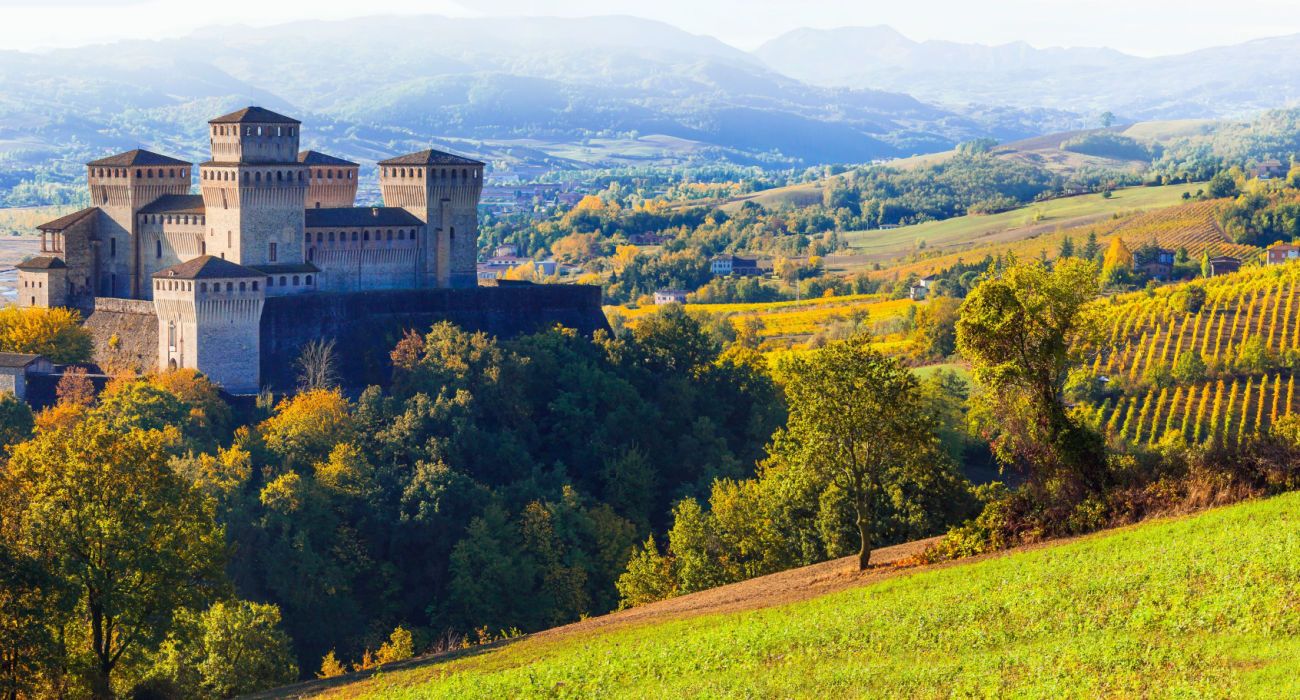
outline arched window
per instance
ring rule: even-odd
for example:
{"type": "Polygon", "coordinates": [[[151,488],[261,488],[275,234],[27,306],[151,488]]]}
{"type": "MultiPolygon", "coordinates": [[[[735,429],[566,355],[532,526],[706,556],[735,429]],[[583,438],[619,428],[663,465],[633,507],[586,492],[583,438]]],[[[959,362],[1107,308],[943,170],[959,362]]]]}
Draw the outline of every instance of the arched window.
{"type": "Polygon", "coordinates": [[[286,277],[282,275],[279,279],[279,286],[284,287],[282,286],[286,286],[287,282],[286,281],[286,277]]]}
{"type": "Polygon", "coordinates": [[[225,291],[229,293],[233,291],[233,285],[230,281],[225,284],[225,291]]]}
{"type": "Polygon", "coordinates": [[[368,230],[364,230],[366,231],[363,231],[363,240],[365,241],[369,241],[370,239],[370,235],[368,230]]]}
{"type": "Polygon", "coordinates": [[[246,185],[248,183],[250,179],[249,174],[248,172],[244,172],[243,175],[243,181],[246,185]]]}
{"type": "Polygon", "coordinates": [[[312,281],[312,277],[311,275],[307,275],[305,279],[306,286],[311,286],[313,282],[312,281]]]}
{"type": "Polygon", "coordinates": [[[387,231],[386,236],[386,240],[388,241],[392,241],[393,239],[393,232],[391,229],[387,231]]]}
{"type": "Polygon", "coordinates": [[[242,281],[239,284],[239,291],[241,292],[245,292],[246,290],[246,283],[242,281]]]}
{"type": "Polygon", "coordinates": [[[161,258],[162,254],[162,249],[161,240],[156,240],[156,258],[161,258]]]}
{"type": "Polygon", "coordinates": [[[404,240],[404,236],[405,234],[404,230],[399,230],[398,233],[398,240],[404,240]]]}
{"type": "Polygon", "coordinates": [[[449,230],[449,240],[454,241],[455,233],[454,227],[450,227],[449,230]]]}
{"type": "Polygon", "coordinates": [[[261,172],[259,171],[254,174],[254,181],[260,183],[261,179],[261,172]]]}
{"type": "Polygon", "coordinates": [[[252,284],[252,290],[254,291],[258,291],[258,287],[259,283],[256,281],[254,281],[250,284],[252,284]]]}
{"type": "Polygon", "coordinates": [[[311,242],[312,238],[311,233],[307,232],[309,233],[305,233],[305,238],[304,242],[309,243],[311,242]]]}
{"type": "Polygon", "coordinates": [[[205,293],[207,292],[207,283],[205,282],[201,282],[200,285],[200,290],[198,291],[205,293]]]}
{"type": "Polygon", "coordinates": [[[332,244],[335,240],[335,233],[332,231],[328,233],[328,241],[332,244]]]}
{"type": "Polygon", "coordinates": [[[141,178],[142,176],[142,171],[139,169],[137,169],[136,172],[136,176],[137,178],[141,178]]]}
{"type": "Polygon", "coordinates": [[[294,286],[298,286],[300,282],[299,283],[299,279],[300,279],[298,275],[294,275],[292,279],[292,282],[294,286]]]}
{"type": "Polygon", "coordinates": [[[283,171],[276,171],[276,181],[283,181],[283,171]]]}

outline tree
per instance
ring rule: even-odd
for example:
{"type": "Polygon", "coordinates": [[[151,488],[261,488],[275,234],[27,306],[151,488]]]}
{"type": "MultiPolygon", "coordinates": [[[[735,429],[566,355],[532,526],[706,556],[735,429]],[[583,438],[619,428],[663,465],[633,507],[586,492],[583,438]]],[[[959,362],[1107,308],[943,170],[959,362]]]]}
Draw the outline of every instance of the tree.
{"type": "Polygon", "coordinates": [[[1067,235],[1062,239],[1058,253],[1058,258],[1069,258],[1074,256],[1075,249],[1073,240],[1071,236],[1067,235]]]}
{"type": "Polygon", "coordinates": [[[1198,313],[1203,308],[1207,298],[1207,293],[1204,287],[1199,285],[1189,285],[1183,291],[1180,297],[1180,304],[1181,308],[1185,313],[1194,314],[1198,313]]]}
{"type": "Polygon", "coordinates": [[[294,682],[299,672],[293,660],[288,636],[279,629],[280,611],[275,605],[235,600],[217,602],[200,615],[186,614],[180,616],[175,628],[161,647],[155,664],[154,677],[166,678],[188,696],[201,697],[228,698],[294,682]]]}
{"type": "Polygon", "coordinates": [[[65,369],[56,386],[56,397],[60,404],[68,403],[83,406],[89,406],[95,399],[95,388],[89,377],[86,369],[78,366],[73,366],[65,369]]]}
{"type": "Polygon", "coordinates": [[[832,343],[806,357],[797,356],[790,361],[786,390],[789,407],[788,425],[773,436],[773,455],[793,466],[831,481],[844,492],[854,510],[859,541],[858,568],[867,569],[874,540],[879,499],[884,497],[891,482],[899,480],[901,471],[930,468],[938,456],[934,422],[924,405],[918,381],[911,371],[872,348],[869,335],[860,334],[840,342],[832,343]]]}
{"type": "Polygon", "coordinates": [[[335,389],[340,384],[337,369],[336,344],[334,339],[317,339],[307,343],[302,349],[295,363],[298,371],[297,384],[300,391],[335,389]]]}
{"type": "Polygon", "coordinates": [[[1201,275],[1206,278],[1212,277],[1213,270],[1208,253],[1208,251],[1202,254],[1200,266],[1201,270],[1201,275]]]}
{"type": "Polygon", "coordinates": [[[80,324],[81,318],[78,312],[59,307],[49,308],[22,308],[11,306],[0,309],[0,350],[42,355],[57,363],[66,364],[90,361],[92,346],[90,333],[80,324]]]}
{"type": "Polygon", "coordinates": [[[1096,262],[1100,255],[1101,249],[1097,239],[1095,231],[1089,231],[1082,254],[1082,259],[1091,262],[1096,262]]]}
{"type": "Polygon", "coordinates": [[[660,553],[653,536],[650,536],[643,545],[633,553],[626,570],[619,578],[616,584],[620,597],[620,609],[633,607],[669,598],[676,594],[676,584],[673,574],[671,560],[660,553]]]}
{"type": "Polygon", "coordinates": [[[956,324],[960,302],[950,297],[936,297],[928,302],[917,314],[916,325],[916,332],[919,350],[927,356],[935,358],[946,358],[956,350],[956,324]]]}
{"type": "Polygon", "coordinates": [[[70,430],[42,433],[16,449],[7,469],[0,473],[0,502],[12,523],[17,546],[25,551],[42,553],[62,587],[77,598],[77,617],[85,626],[84,640],[93,659],[90,685],[95,698],[113,698],[112,675],[126,652],[156,642],[166,630],[174,610],[204,605],[223,584],[224,535],[214,519],[213,505],[169,467],[175,436],[154,430],[120,429],[93,415],[70,430]]]}
{"type": "Polygon", "coordinates": [[[0,455],[8,455],[10,447],[18,444],[26,440],[31,436],[35,423],[33,414],[27,403],[19,398],[11,392],[0,392],[0,455]]]}
{"type": "Polygon", "coordinates": [[[1134,256],[1121,238],[1117,236],[1110,243],[1103,259],[1101,276],[1104,284],[1122,283],[1126,281],[1134,265],[1134,256]]]}
{"type": "Polygon", "coordinates": [[[1228,171],[1220,171],[1213,176],[1209,182],[1207,192],[1209,197],[1214,198],[1221,198],[1236,197],[1239,191],[1236,181],[1228,171]]]}
{"type": "Polygon", "coordinates": [[[1205,378],[1207,369],[1206,365],[1199,353],[1194,351],[1185,351],[1178,354],[1174,361],[1171,371],[1171,376],[1180,383],[1186,384],[1196,382],[1205,378]]]}
{"type": "Polygon", "coordinates": [[[1104,447],[1097,436],[1070,417],[1064,398],[1064,387],[1072,367],[1082,364],[1084,349],[1095,343],[1099,321],[1088,305],[1099,291],[1093,264],[1080,260],[1066,260],[1049,269],[1041,263],[1013,264],[998,277],[986,280],[965,299],[957,326],[958,351],[973,364],[975,377],[984,390],[973,399],[982,428],[1001,462],[1020,466],[1040,486],[1058,475],[1078,479],[1093,489],[1101,487],[1105,462],[1104,447]]]}
{"type": "Polygon", "coordinates": [[[1100,116],[1100,120],[1103,128],[1109,129],[1115,123],[1115,115],[1109,111],[1105,111],[1100,116]]]}

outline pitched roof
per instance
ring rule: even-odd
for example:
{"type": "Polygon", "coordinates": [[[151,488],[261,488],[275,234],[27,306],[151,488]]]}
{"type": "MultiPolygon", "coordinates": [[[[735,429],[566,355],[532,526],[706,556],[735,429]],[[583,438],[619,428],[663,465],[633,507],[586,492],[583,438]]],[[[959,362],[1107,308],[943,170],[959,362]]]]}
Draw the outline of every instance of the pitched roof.
{"type": "Polygon", "coordinates": [[[110,156],[87,163],[88,166],[141,166],[170,165],[192,165],[189,162],[141,149],[134,149],[125,152],[110,156]]]}
{"type": "Polygon", "coordinates": [[[1300,246],[1290,244],[1280,243],[1268,247],[1268,250],[1273,251],[1273,250],[1282,251],[1296,250],[1300,249],[1300,246]]]}
{"type": "Polygon", "coordinates": [[[0,367],[13,368],[20,368],[25,367],[40,359],[43,356],[32,354],[5,352],[0,352],[0,367]]]}
{"type": "Polygon", "coordinates": [[[175,213],[202,214],[205,210],[202,195],[190,194],[181,195],[175,194],[165,194],[139,210],[139,213],[151,214],[162,213],[175,213]]]}
{"type": "Polygon", "coordinates": [[[57,257],[49,256],[38,256],[22,262],[15,266],[19,269],[30,270],[63,269],[67,267],[63,260],[57,257]]]}
{"type": "Polygon", "coordinates": [[[340,207],[338,208],[309,208],[305,210],[305,227],[310,228],[335,227],[421,226],[425,223],[408,211],[399,207],[340,207]]]}
{"type": "Polygon", "coordinates": [[[205,255],[161,270],[153,274],[153,278],[180,279],[190,279],[261,278],[263,274],[244,266],[210,255],[205,255]]]}
{"type": "Polygon", "coordinates": [[[299,153],[297,159],[299,163],[306,165],[329,165],[359,167],[359,164],[314,150],[306,150],[299,153]]]}
{"type": "Polygon", "coordinates": [[[65,230],[86,217],[98,211],[98,207],[89,207],[64,216],[36,227],[37,229],[45,231],[61,231],[65,230]]]}
{"type": "Polygon", "coordinates": [[[427,149],[421,151],[399,156],[378,162],[379,165],[470,165],[483,166],[482,162],[457,155],[433,149],[427,149]]]}
{"type": "Polygon", "coordinates": [[[250,106],[234,112],[209,120],[209,124],[220,123],[269,123],[300,124],[300,121],[257,106],[250,106]]]}

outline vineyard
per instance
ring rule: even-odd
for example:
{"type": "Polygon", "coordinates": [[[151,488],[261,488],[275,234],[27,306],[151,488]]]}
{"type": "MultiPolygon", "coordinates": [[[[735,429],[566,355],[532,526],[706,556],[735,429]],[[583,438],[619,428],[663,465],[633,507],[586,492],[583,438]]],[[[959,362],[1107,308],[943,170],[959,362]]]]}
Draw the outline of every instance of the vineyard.
{"type": "MultiPolygon", "coordinates": [[[[811,300],[736,304],[686,304],[687,312],[707,315],[730,320],[733,325],[750,324],[756,330],[765,350],[784,349],[806,342],[819,333],[832,332],[838,327],[864,326],[875,334],[883,350],[896,349],[905,343],[902,325],[916,303],[907,299],[891,300],[880,294],[815,298],[811,300]]],[[[654,311],[654,306],[636,308],[612,307],[606,309],[607,315],[621,317],[624,323],[634,326],[638,318],[654,311]]]]}
{"type": "Polygon", "coordinates": [[[1101,304],[1106,327],[1090,367],[1092,376],[1104,378],[1112,394],[1092,408],[1095,420],[1113,434],[1135,443],[1151,444],[1171,432],[1179,432],[1189,441],[1239,442],[1295,410],[1295,382],[1291,371],[1300,355],[1300,265],[1249,269],[1241,273],[1161,288],[1152,294],[1136,293],[1113,297],[1101,304]],[[1190,310],[1187,300],[1196,288],[1204,290],[1204,303],[1190,310]]]}

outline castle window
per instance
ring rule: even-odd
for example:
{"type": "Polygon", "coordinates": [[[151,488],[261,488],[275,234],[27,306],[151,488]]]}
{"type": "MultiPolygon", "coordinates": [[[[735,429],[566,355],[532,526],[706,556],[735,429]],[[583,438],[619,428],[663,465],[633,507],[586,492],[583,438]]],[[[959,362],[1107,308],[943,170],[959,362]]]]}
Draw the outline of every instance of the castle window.
{"type": "Polygon", "coordinates": [[[282,275],[279,279],[279,286],[284,287],[282,286],[286,286],[287,282],[286,281],[286,277],[282,275]]]}
{"type": "Polygon", "coordinates": [[[277,242],[269,242],[269,251],[268,253],[269,261],[273,262],[277,261],[277,242]]]}
{"type": "Polygon", "coordinates": [[[261,183],[261,173],[260,171],[256,173],[255,172],[254,181],[257,182],[261,183]]]}
{"type": "MultiPolygon", "coordinates": [[[[232,232],[228,230],[227,235],[227,248],[232,247],[233,241],[232,232]]],[[[224,258],[224,253],[223,256],[224,258]]]]}
{"type": "Polygon", "coordinates": [[[263,135],[263,128],[259,125],[256,129],[256,133],[259,137],[263,135]]]}
{"type": "Polygon", "coordinates": [[[200,292],[207,292],[207,283],[205,282],[201,282],[200,285],[200,292]]]}
{"type": "Polygon", "coordinates": [[[308,260],[310,261],[314,260],[314,252],[315,248],[313,246],[312,248],[308,248],[307,253],[308,260]]]}
{"type": "Polygon", "coordinates": [[[168,340],[169,350],[174,351],[176,350],[176,330],[174,321],[168,321],[168,340]]]}
{"type": "Polygon", "coordinates": [[[289,136],[294,136],[295,127],[290,126],[292,127],[289,127],[289,136]]]}
{"type": "Polygon", "coordinates": [[[404,240],[405,233],[404,230],[399,230],[398,233],[398,240],[404,240]]]}
{"type": "Polygon", "coordinates": [[[110,237],[110,257],[116,257],[116,239],[110,237]]]}
{"type": "Polygon", "coordinates": [[[335,240],[335,233],[332,231],[328,233],[328,241],[332,244],[335,240]]]}
{"type": "Polygon", "coordinates": [[[311,275],[307,275],[305,281],[305,282],[307,286],[311,286],[312,284],[312,277],[311,275]]]}
{"type": "Polygon", "coordinates": [[[269,276],[266,280],[266,285],[267,283],[268,288],[274,286],[274,278],[269,276]]]}
{"type": "Polygon", "coordinates": [[[246,290],[246,283],[241,281],[239,284],[239,291],[241,292],[245,292],[246,290]]]}
{"type": "Polygon", "coordinates": [[[142,177],[142,171],[139,169],[137,169],[136,172],[136,177],[138,178],[142,177]]]}
{"type": "Polygon", "coordinates": [[[450,227],[449,232],[449,240],[454,241],[455,232],[454,227],[450,227]]]}
{"type": "Polygon", "coordinates": [[[283,131],[282,127],[277,126],[276,129],[276,134],[274,134],[278,137],[283,135],[282,131],[283,131]]]}
{"type": "Polygon", "coordinates": [[[304,173],[303,171],[299,171],[297,175],[297,178],[299,182],[303,182],[304,180],[304,173]]]}
{"type": "Polygon", "coordinates": [[[205,255],[206,253],[206,241],[204,240],[200,240],[200,251],[201,255],[205,255]]]}
{"type": "Polygon", "coordinates": [[[303,242],[310,243],[312,239],[311,234],[312,233],[306,233],[305,236],[305,241],[303,242]]]}
{"type": "Polygon", "coordinates": [[[173,169],[168,169],[168,177],[175,177],[175,170],[173,169]]]}
{"type": "Polygon", "coordinates": [[[259,283],[256,281],[254,281],[250,284],[252,284],[252,290],[254,291],[258,291],[258,287],[259,283]]]}
{"type": "Polygon", "coordinates": [[[370,239],[370,235],[368,231],[368,230],[364,231],[363,232],[363,240],[365,241],[369,241],[370,239]]]}
{"type": "Polygon", "coordinates": [[[317,231],[315,239],[317,243],[319,243],[323,241],[324,235],[323,233],[317,231]]]}
{"type": "Polygon", "coordinates": [[[155,242],[156,244],[156,258],[161,258],[162,254],[162,250],[161,241],[159,240],[155,242]]]}
{"type": "Polygon", "coordinates": [[[283,181],[283,171],[276,171],[276,181],[283,181]]]}
{"type": "Polygon", "coordinates": [[[388,230],[386,240],[388,241],[392,241],[393,239],[393,232],[392,230],[388,230]]]}
{"type": "Polygon", "coordinates": [[[249,181],[249,173],[244,171],[243,176],[243,180],[246,185],[249,181]]]}
{"type": "Polygon", "coordinates": [[[300,282],[299,281],[299,276],[295,275],[294,275],[292,279],[292,282],[294,286],[298,286],[300,282]]]}

